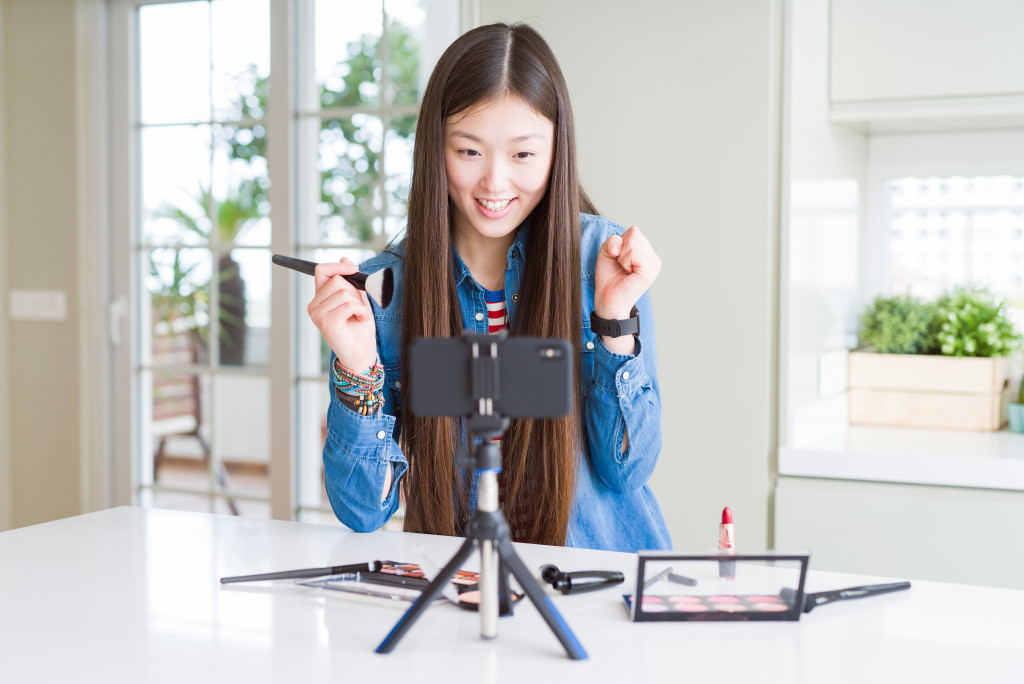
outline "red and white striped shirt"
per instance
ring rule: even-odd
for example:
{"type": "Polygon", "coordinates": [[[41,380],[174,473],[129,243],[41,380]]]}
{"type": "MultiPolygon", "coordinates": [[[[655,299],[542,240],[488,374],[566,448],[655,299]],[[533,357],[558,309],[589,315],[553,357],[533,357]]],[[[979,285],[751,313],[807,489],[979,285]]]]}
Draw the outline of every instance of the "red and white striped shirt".
{"type": "Polygon", "coordinates": [[[488,313],[488,333],[492,334],[507,329],[507,311],[503,291],[493,291],[484,289],[485,297],[488,313]]]}

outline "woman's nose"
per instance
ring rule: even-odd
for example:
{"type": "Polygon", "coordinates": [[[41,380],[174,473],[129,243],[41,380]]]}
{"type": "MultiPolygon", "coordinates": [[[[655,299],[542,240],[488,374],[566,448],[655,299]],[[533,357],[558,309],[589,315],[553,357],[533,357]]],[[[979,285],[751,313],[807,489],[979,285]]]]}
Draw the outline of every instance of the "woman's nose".
{"type": "Polygon", "coordinates": [[[489,163],[484,175],[481,180],[481,184],[484,189],[489,192],[498,192],[507,189],[509,177],[508,170],[505,164],[500,160],[494,160],[489,163]]]}

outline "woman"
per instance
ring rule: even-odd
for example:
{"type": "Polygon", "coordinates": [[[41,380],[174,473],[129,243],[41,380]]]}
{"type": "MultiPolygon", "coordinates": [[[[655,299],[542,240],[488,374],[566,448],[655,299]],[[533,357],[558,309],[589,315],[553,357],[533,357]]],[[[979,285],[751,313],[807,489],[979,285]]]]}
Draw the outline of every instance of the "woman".
{"type": "Polygon", "coordinates": [[[398,296],[384,311],[339,276],[358,270],[350,260],[316,267],[316,293],[307,312],[333,350],[334,385],[324,455],[327,491],[338,518],[354,530],[369,531],[381,527],[398,507],[400,486],[405,500],[405,531],[461,535],[477,494],[471,477],[454,466],[454,451],[464,438],[460,419],[415,417],[408,408],[406,349],[417,337],[457,337],[465,330],[481,333],[507,327],[509,334],[567,338],[574,345],[580,390],[572,414],[562,419],[513,419],[502,441],[501,499],[515,541],[628,551],[672,546],[660,509],[646,484],[662,444],[652,308],[647,291],[661,267],[651,245],[636,227],[626,230],[598,216],[579,185],[571,108],[563,75],[547,43],[529,26],[496,24],[475,29],[458,38],[441,57],[428,83],[418,119],[405,239],[360,266],[366,272],[392,267],[398,296]],[[639,333],[613,336],[605,321],[637,322],[639,333]]]}

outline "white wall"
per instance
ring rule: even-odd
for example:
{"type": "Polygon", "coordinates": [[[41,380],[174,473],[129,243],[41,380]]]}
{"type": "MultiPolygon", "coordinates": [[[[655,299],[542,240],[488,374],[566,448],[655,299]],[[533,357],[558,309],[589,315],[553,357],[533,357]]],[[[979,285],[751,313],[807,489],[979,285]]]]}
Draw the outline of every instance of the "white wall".
{"type": "Polygon", "coordinates": [[[61,322],[3,321],[7,331],[5,359],[10,400],[5,408],[11,457],[9,487],[10,525],[17,527],[82,513],[79,406],[79,314],[75,296],[78,283],[78,184],[76,125],[76,3],[63,0],[4,0],[0,42],[3,55],[4,212],[7,226],[3,254],[7,288],[63,291],[69,303],[67,319],[61,322]]]}
{"type": "Polygon", "coordinates": [[[769,542],[771,471],[774,443],[776,237],[774,194],[778,126],[772,86],[778,65],[780,26],[777,3],[760,0],[695,0],[687,2],[609,2],[522,0],[480,0],[480,23],[522,20],[534,25],[552,46],[565,73],[573,99],[583,182],[602,213],[625,225],[636,224],[648,234],[665,264],[653,291],[658,320],[659,377],[662,385],[664,446],[652,485],[666,516],[676,549],[708,549],[714,546],[722,507],[730,506],[735,513],[740,546],[765,549],[769,542]]]}

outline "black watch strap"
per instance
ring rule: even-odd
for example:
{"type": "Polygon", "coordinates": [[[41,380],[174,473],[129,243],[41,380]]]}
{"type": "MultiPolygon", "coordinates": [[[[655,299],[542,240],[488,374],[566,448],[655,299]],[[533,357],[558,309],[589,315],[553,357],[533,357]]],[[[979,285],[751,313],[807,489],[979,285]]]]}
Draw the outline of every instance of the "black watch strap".
{"type": "Polygon", "coordinates": [[[614,338],[632,334],[634,336],[638,335],[640,330],[638,309],[634,306],[630,313],[630,318],[618,320],[612,320],[600,318],[592,311],[590,317],[591,330],[598,335],[614,338]]]}

